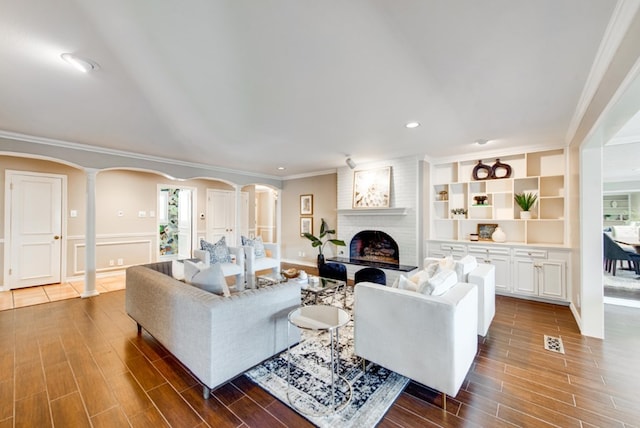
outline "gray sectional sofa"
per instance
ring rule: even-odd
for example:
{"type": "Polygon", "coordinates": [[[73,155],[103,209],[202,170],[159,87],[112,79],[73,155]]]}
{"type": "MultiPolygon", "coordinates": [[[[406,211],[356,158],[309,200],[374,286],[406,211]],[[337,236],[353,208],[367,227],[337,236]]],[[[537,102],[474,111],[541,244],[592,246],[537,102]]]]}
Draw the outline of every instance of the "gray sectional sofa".
{"type": "MultiPolygon", "coordinates": [[[[208,399],[211,390],[239,375],[255,365],[287,348],[287,314],[300,305],[300,286],[290,283],[279,284],[263,288],[246,290],[227,297],[218,296],[172,278],[171,262],[161,262],[128,268],[126,274],[126,312],[137,322],[139,333],[142,327],[163,345],[197,377],[203,385],[203,396],[208,399]]],[[[298,329],[292,329],[291,345],[300,341],[298,329]]]]}

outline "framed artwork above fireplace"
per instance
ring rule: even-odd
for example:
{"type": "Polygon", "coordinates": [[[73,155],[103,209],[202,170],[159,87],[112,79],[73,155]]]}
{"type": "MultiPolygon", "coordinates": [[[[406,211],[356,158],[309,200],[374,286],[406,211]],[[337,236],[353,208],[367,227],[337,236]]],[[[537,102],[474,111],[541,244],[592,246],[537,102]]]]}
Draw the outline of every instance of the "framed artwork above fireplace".
{"type": "Polygon", "coordinates": [[[390,205],[390,195],[391,167],[384,167],[375,169],[363,170],[354,172],[353,197],[353,208],[388,208],[390,205]]]}

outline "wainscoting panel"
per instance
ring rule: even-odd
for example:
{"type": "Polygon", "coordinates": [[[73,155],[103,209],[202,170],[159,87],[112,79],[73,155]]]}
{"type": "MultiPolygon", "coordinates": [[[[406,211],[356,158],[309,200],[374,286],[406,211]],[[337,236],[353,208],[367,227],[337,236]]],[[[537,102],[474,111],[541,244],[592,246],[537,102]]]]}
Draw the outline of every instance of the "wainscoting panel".
{"type": "MultiPolygon", "coordinates": [[[[155,239],[139,239],[114,240],[96,243],[96,271],[100,272],[118,269],[123,269],[129,266],[143,264],[152,262],[155,258],[153,252],[155,239]]],[[[73,245],[73,275],[80,275],[84,274],[85,264],[85,243],[81,242],[73,245]]]]}

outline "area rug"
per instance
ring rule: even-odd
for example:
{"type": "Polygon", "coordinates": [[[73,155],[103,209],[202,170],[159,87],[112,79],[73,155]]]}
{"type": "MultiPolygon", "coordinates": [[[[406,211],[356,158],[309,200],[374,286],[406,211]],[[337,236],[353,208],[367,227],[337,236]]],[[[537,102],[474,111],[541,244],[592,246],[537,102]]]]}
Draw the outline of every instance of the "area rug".
{"type": "MultiPolygon", "coordinates": [[[[245,373],[248,378],[266,390],[314,424],[320,427],[372,427],[376,425],[406,386],[409,380],[403,376],[372,363],[368,363],[365,371],[362,370],[362,360],[353,354],[353,323],[351,322],[340,330],[340,373],[351,386],[352,396],[344,408],[327,416],[311,416],[301,413],[290,404],[287,395],[287,352],[285,351],[245,373]]],[[[299,344],[291,348],[291,380],[292,395],[302,397],[295,401],[309,413],[318,413],[330,404],[331,387],[329,334],[311,332],[302,330],[303,338],[299,344]]],[[[348,387],[342,382],[337,382],[336,387],[336,403],[347,403],[348,387]]]]}
{"type": "Polygon", "coordinates": [[[640,276],[635,273],[633,270],[622,269],[618,268],[615,276],[605,271],[603,277],[603,282],[605,286],[610,287],[616,287],[620,288],[640,290],[640,276]]]}

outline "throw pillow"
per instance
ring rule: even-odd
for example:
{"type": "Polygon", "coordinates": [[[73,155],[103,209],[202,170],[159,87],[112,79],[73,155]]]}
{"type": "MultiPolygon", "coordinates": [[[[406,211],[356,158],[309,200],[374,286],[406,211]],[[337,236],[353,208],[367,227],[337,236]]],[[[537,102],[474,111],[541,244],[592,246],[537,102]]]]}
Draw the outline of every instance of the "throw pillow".
{"type": "Polygon", "coordinates": [[[429,278],[435,275],[440,269],[440,263],[441,262],[437,261],[436,262],[432,262],[426,265],[424,269],[427,274],[429,278]]]}
{"type": "Polygon", "coordinates": [[[224,235],[220,240],[213,244],[201,239],[200,243],[201,245],[201,249],[209,252],[210,256],[210,264],[221,263],[231,263],[232,261],[229,249],[226,243],[224,235]]]}
{"type": "Polygon", "coordinates": [[[189,260],[185,260],[183,265],[184,281],[187,283],[191,283],[191,279],[198,273],[202,270],[208,267],[206,263],[202,261],[197,262],[193,262],[189,260]]]}
{"type": "Polygon", "coordinates": [[[400,275],[398,279],[398,283],[397,288],[400,289],[412,291],[417,291],[417,287],[416,284],[409,279],[403,275],[400,275]]]}
{"type": "Polygon", "coordinates": [[[420,292],[424,294],[438,296],[445,294],[448,290],[458,283],[457,276],[455,272],[451,270],[442,270],[423,284],[422,288],[418,290],[420,292]]]}
{"type": "Polygon", "coordinates": [[[251,239],[241,235],[242,246],[250,246],[254,248],[254,254],[256,258],[261,258],[266,256],[265,248],[261,237],[256,237],[255,239],[251,239]]]}
{"type": "Polygon", "coordinates": [[[185,276],[184,273],[184,263],[180,261],[174,260],[172,262],[172,275],[174,279],[181,281],[183,281],[185,276]]]}
{"type": "Polygon", "coordinates": [[[440,259],[439,263],[441,268],[447,270],[454,270],[455,268],[455,262],[453,258],[453,256],[447,256],[441,259],[440,259]]]}
{"type": "Polygon", "coordinates": [[[190,284],[209,292],[227,297],[230,297],[230,292],[220,264],[218,263],[213,264],[208,267],[204,267],[204,264],[199,266],[200,262],[197,264],[187,260],[185,262],[185,281],[190,284]]]}

